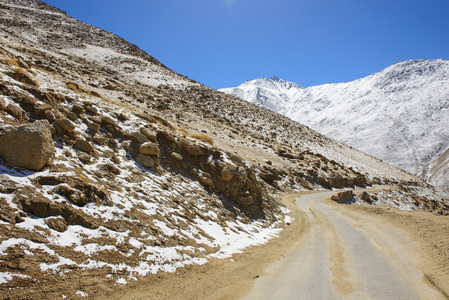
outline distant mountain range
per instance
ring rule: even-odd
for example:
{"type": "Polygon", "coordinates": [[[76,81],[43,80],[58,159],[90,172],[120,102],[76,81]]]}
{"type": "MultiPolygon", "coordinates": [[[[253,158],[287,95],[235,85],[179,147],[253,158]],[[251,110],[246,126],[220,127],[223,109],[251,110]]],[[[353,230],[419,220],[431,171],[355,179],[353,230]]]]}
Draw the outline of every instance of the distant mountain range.
{"type": "Polygon", "coordinates": [[[261,78],[244,82],[239,87],[219,89],[222,91],[286,116],[326,135],[409,172],[422,177],[437,185],[449,185],[449,170],[447,156],[447,151],[449,144],[449,61],[444,59],[430,60],[422,59],[397,63],[380,72],[351,82],[327,84],[305,88],[295,83],[278,78],[261,78]]]}

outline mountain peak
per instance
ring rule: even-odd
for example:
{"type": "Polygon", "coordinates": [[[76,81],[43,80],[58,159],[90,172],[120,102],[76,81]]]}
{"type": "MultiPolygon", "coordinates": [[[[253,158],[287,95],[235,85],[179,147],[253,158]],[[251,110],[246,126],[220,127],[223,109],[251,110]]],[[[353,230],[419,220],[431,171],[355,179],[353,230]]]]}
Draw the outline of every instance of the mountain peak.
{"type": "Polygon", "coordinates": [[[239,93],[235,93],[231,87],[223,91],[274,111],[306,125],[319,132],[414,174],[440,182],[429,171],[429,163],[440,156],[443,151],[449,147],[449,91],[449,61],[444,59],[431,60],[421,59],[396,63],[377,73],[351,82],[321,85],[303,88],[296,84],[276,77],[255,79],[239,86],[239,93]]]}

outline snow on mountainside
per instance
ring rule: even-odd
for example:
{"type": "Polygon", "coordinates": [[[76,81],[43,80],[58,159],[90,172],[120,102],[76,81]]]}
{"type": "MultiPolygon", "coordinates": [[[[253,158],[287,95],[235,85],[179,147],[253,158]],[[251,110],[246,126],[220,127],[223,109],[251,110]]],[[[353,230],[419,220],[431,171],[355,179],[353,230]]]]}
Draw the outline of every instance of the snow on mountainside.
{"type": "Polygon", "coordinates": [[[414,174],[421,176],[436,184],[449,185],[449,179],[441,173],[433,174],[433,171],[441,168],[430,168],[429,164],[446,150],[449,145],[449,61],[442,59],[436,60],[414,60],[397,63],[380,72],[348,83],[326,84],[304,88],[277,78],[262,78],[245,82],[237,88],[228,88],[220,90],[258,105],[263,106],[308,126],[317,131],[414,174]]]}
{"type": "Polygon", "coordinates": [[[257,105],[267,108],[277,113],[285,115],[288,110],[288,107],[291,100],[296,98],[304,88],[295,83],[284,80],[277,77],[270,78],[272,79],[261,78],[250,81],[246,81],[236,88],[226,88],[219,90],[245,100],[257,105]]]}

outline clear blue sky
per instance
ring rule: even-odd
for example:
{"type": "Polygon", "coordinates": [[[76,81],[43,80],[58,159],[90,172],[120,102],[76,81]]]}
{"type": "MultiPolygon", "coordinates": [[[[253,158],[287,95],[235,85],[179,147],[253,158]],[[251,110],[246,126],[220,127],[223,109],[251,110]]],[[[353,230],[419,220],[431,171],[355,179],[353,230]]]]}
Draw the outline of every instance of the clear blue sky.
{"type": "Polygon", "coordinates": [[[449,0],[430,0],[424,1],[406,0],[127,0],[44,0],[65,11],[73,17],[116,34],[135,44],[175,71],[213,88],[236,86],[244,81],[262,77],[277,76],[304,86],[318,85],[324,83],[349,81],[369,75],[399,61],[422,58],[433,59],[442,58],[449,59],[449,0]]]}

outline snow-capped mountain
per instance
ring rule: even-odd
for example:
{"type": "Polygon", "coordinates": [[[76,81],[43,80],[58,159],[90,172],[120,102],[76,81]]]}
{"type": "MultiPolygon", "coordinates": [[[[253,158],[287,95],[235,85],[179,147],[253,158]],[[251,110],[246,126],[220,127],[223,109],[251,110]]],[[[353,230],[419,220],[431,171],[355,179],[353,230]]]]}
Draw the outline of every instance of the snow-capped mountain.
{"type": "Polygon", "coordinates": [[[290,105],[291,99],[296,99],[301,93],[304,88],[298,84],[281,79],[278,77],[273,77],[269,79],[261,78],[245,82],[236,88],[230,88],[220,89],[224,92],[245,100],[257,105],[267,108],[274,112],[285,115],[290,105]]]}
{"type": "Polygon", "coordinates": [[[438,174],[432,173],[435,168],[430,168],[430,163],[438,158],[449,147],[449,61],[442,59],[436,60],[414,60],[397,63],[379,72],[352,82],[322,85],[303,88],[296,84],[275,77],[270,79],[261,78],[245,82],[236,88],[220,89],[226,93],[231,94],[284,115],[355,148],[412,173],[428,179],[435,184],[448,185],[449,179],[441,171],[444,166],[438,168],[438,174]]]}

